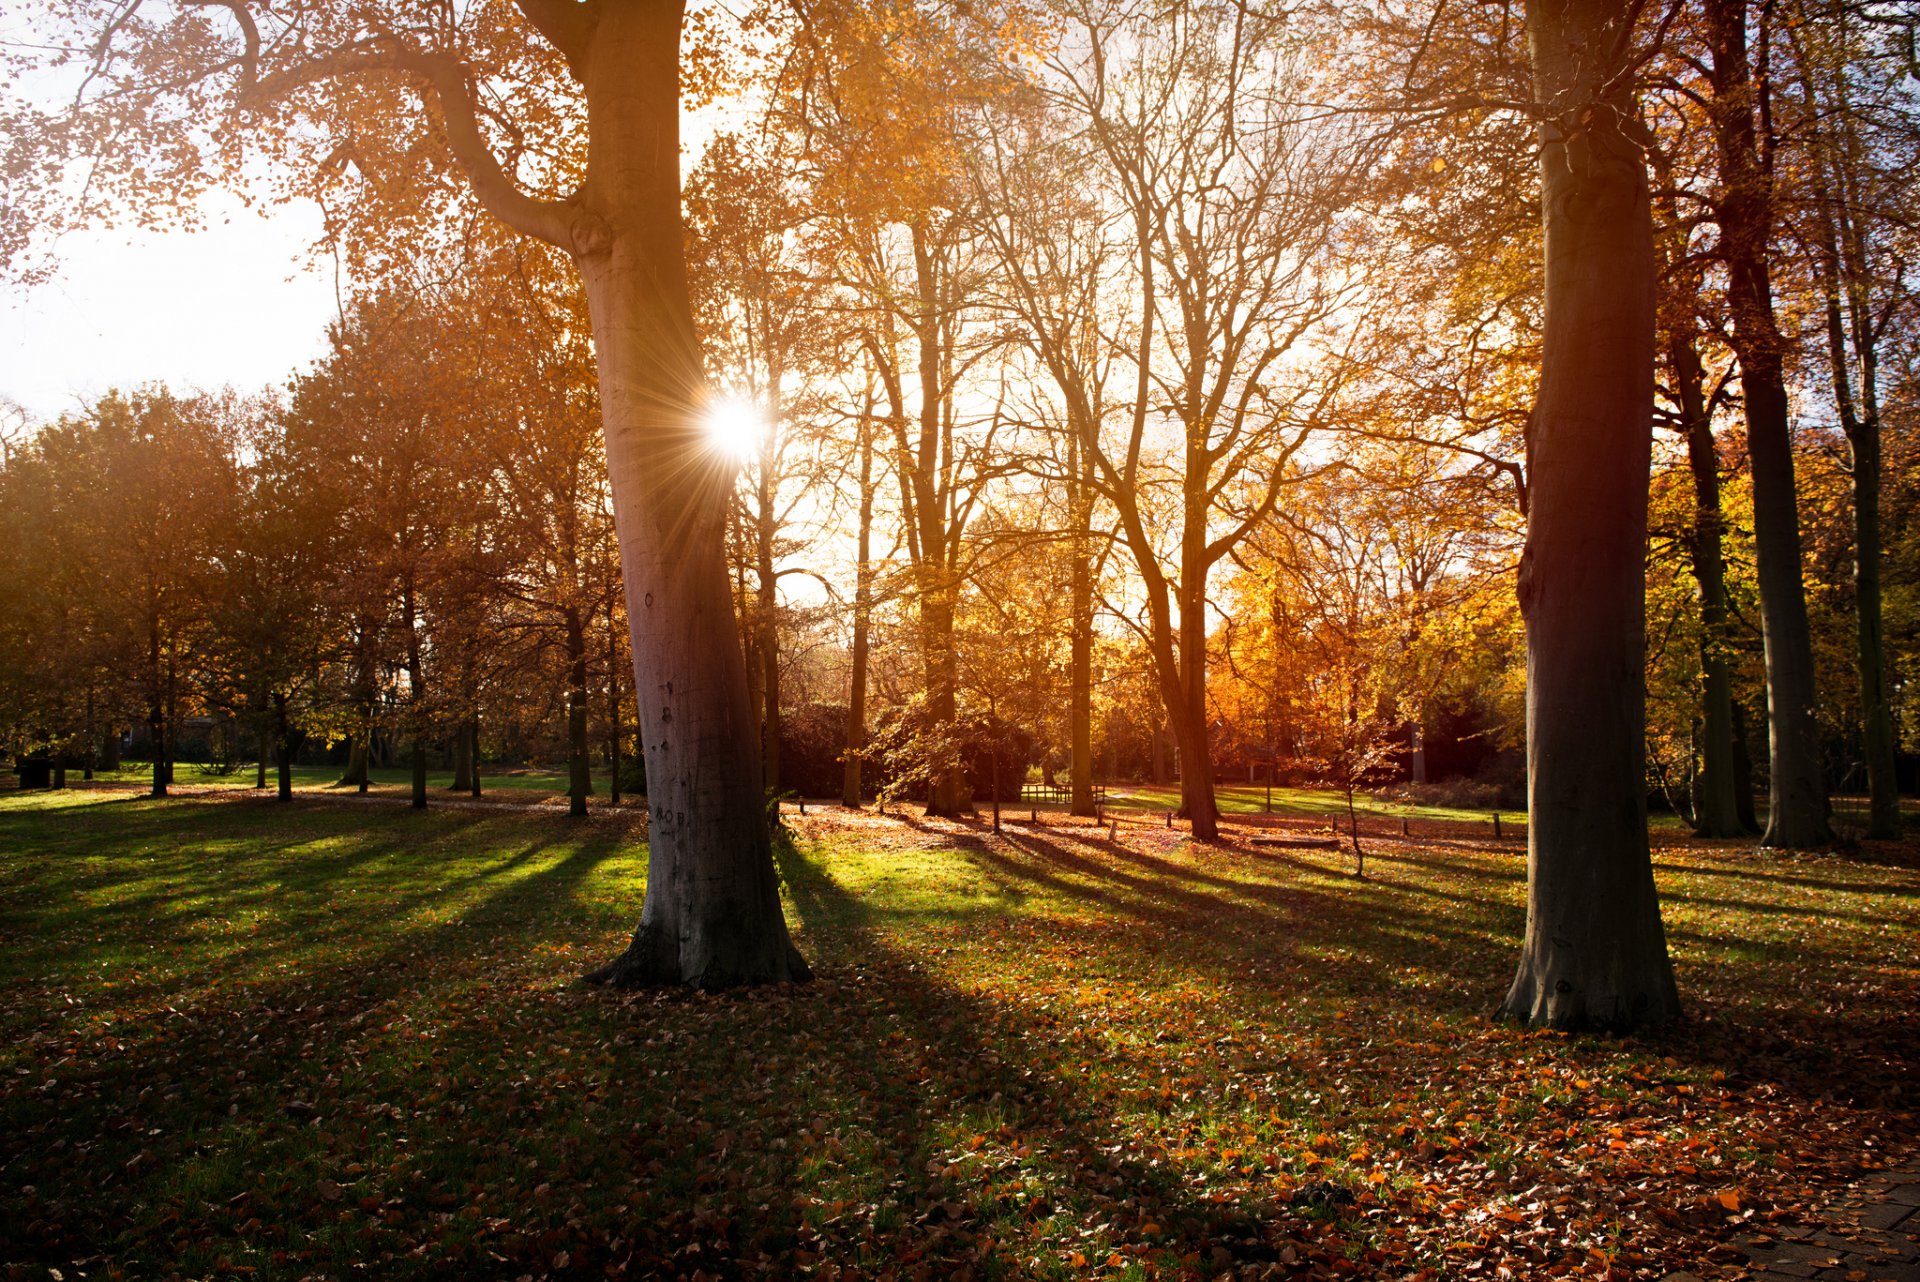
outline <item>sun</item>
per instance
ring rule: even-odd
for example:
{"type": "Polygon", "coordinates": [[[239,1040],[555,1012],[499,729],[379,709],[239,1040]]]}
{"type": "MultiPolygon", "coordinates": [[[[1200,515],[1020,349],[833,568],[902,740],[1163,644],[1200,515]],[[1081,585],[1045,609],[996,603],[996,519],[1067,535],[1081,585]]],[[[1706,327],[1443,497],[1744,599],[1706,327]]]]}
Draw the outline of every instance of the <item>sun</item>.
{"type": "Polygon", "coordinates": [[[722,397],[714,400],[707,407],[704,418],[705,429],[711,446],[714,450],[739,463],[749,462],[759,452],[767,430],[765,418],[760,409],[749,401],[732,397],[722,397]]]}

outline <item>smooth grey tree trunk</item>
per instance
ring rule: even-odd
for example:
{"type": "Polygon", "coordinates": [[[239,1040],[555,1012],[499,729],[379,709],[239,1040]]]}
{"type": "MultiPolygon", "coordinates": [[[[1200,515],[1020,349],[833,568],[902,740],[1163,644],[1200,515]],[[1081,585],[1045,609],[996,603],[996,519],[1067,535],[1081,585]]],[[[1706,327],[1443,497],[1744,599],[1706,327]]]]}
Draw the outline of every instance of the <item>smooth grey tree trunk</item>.
{"type": "Polygon", "coordinates": [[[647,759],[650,831],[647,886],[640,922],[625,952],[587,979],[618,986],[684,984],[703,989],[808,978],[809,971],[787,935],[765,819],[757,741],[725,564],[724,532],[733,467],[710,447],[697,417],[706,386],[686,281],[680,199],[679,56],[682,5],[676,0],[596,6],[592,28],[571,53],[588,100],[588,183],[572,216],[572,250],[585,285],[596,346],[608,465],[621,552],[643,752],[647,759]]]}
{"type": "Polygon", "coordinates": [[[1592,51],[1627,48],[1624,28],[1636,10],[1629,0],[1530,0],[1527,21],[1536,93],[1550,113],[1540,132],[1540,157],[1546,248],[1546,313],[1541,379],[1531,432],[1529,525],[1518,585],[1528,644],[1528,921],[1520,963],[1503,1011],[1531,1024],[1559,1028],[1624,1029],[1676,1017],[1680,1010],[1653,878],[1647,831],[1644,725],[1644,572],[1653,390],[1655,264],[1647,176],[1628,77],[1592,51]]]}

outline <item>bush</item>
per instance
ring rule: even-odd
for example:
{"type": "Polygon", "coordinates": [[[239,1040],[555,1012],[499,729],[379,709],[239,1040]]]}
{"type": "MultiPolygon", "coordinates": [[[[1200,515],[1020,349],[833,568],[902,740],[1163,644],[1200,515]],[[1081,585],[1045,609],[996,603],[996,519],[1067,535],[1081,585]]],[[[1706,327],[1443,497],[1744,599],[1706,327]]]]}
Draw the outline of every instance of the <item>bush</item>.
{"type": "Polygon", "coordinates": [[[807,797],[838,797],[842,789],[844,769],[841,757],[845,749],[848,709],[845,705],[814,703],[786,712],[782,718],[780,739],[779,790],[807,797]]]}

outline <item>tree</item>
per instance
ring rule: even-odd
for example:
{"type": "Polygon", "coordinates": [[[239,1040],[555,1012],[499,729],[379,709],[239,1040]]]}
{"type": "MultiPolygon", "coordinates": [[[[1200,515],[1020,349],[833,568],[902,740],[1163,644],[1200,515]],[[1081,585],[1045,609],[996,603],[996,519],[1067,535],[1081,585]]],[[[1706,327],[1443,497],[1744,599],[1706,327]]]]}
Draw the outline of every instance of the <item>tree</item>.
{"type": "Polygon", "coordinates": [[[1762,844],[1792,849],[1828,843],[1827,794],[1821,772],[1812,645],[1806,609],[1786,376],[1786,346],[1775,317],[1771,262],[1775,212],[1771,141],[1763,143],[1757,118],[1768,109],[1769,85],[1755,83],[1750,61],[1748,0],[1703,0],[1712,100],[1709,108],[1718,158],[1717,220],[1720,231],[1718,256],[1726,270],[1732,346],[1738,358],[1754,496],[1755,547],[1759,578],[1767,674],[1770,762],[1770,812],[1762,844]]]}
{"type": "Polygon", "coordinates": [[[1635,5],[1619,0],[1529,0],[1527,26],[1540,119],[1540,166],[1546,265],[1545,349],[1531,434],[1529,523],[1518,591],[1527,626],[1529,847],[1527,927],[1519,968],[1502,1009],[1525,1022],[1559,1028],[1627,1028],[1675,1017],[1680,1010],[1652,873],[1644,787],[1644,559],[1651,446],[1655,270],[1648,183],[1629,66],[1635,5]]]}
{"type": "MultiPolygon", "coordinates": [[[[449,9],[367,6],[347,0],[234,3],[101,18],[89,0],[52,0],[60,47],[90,49],[93,70],[74,109],[59,118],[24,119],[13,148],[94,162],[88,198],[154,209],[157,195],[188,198],[216,177],[239,177],[248,140],[283,163],[287,182],[320,190],[355,170],[392,194],[359,212],[387,218],[372,237],[404,238],[456,171],[470,196],[503,223],[569,254],[584,283],[595,340],[607,454],[620,534],[652,815],[647,896],[630,947],[590,978],[620,985],[671,982],[706,988],[804,977],[808,971],[788,940],[760,800],[760,772],[724,564],[725,503],[733,464],[713,451],[701,423],[706,384],[688,296],[680,220],[680,118],[683,0],[516,0],[449,9]]],[[[49,188],[41,201],[11,205],[2,243],[14,259],[32,232],[58,230],[60,193],[49,188]]]]}
{"type": "Polygon", "coordinates": [[[1798,125],[1805,147],[1799,236],[1806,243],[1817,288],[1833,406],[1849,450],[1854,550],[1854,663],[1870,799],[1867,836],[1890,839],[1901,835],[1892,694],[1885,654],[1882,518],[1883,458],[1879,349],[1890,329],[1915,303],[1902,260],[1911,253],[1912,225],[1905,210],[1911,176],[1920,158],[1920,129],[1902,105],[1904,67],[1873,46],[1869,13],[1864,21],[1842,3],[1800,4],[1786,32],[1799,85],[1798,125]]]}
{"type": "MultiPolygon", "coordinates": [[[[1116,431],[1089,432],[1084,442],[1099,499],[1110,507],[1143,587],[1146,637],[1181,760],[1182,809],[1203,841],[1218,833],[1206,703],[1207,595],[1211,571],[1278,503],[1296,454],[1325,419],[1341,383],[1335,362],[1313,363],[1313,345],[1339,346],[1338,315],[1351,296],[1347,283],[1325,268],[1362,152],[1333,128],[1307,129],[1291,99],[1305,79],[1290,30],[1276,18],[1230,4],[1194,3],[1151,12],[1098,4],[1062,6],[1071,31],[1050,63],[1049,93],[1080,135],[1075,162],[1097,177],[1115,212],[1119,252],[1140,305],[1122,339],[1135,384],[1116,431]]],[[[1047,325],[1048,364],[1064,371],[1073,335],[1047,325]]],[[[1043,313],[1051,303],[1042,284],[1028,307],[1043,313]]],[[[1086,387],[1093,372],[1083,367],[1069,379],[1086,387]]]]}

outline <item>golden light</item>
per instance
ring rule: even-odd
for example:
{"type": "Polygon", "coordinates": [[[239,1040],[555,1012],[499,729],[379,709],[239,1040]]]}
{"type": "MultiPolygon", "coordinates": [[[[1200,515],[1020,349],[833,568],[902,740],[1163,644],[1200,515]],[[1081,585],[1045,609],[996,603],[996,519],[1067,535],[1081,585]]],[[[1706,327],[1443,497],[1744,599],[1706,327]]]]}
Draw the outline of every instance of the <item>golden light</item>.
{"type": "Polygon", "coordinates": [[[712,449],[742,464],[755,457],[761,448],[767,429],[766,419],[758,407],[746,400],[732,397],[722,397],[710,402],[705,413],[705,427],[712,449]]]}

